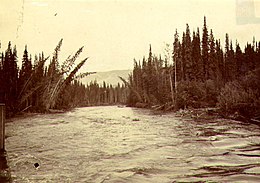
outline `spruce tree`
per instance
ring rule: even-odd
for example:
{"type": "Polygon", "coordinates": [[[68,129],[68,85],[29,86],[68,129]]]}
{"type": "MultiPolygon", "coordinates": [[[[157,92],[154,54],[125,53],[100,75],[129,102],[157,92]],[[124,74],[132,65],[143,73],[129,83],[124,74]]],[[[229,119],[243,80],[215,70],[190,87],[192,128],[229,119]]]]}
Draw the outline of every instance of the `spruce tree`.
{"type": "Polygon", "coordinates": [[[216,52],[215,41],[212,29],[211,28],[209,39],[209,51],[208,68],[208,79],[216,80],[217,61],[216,60],[216,52]]]}
{"type": "MultiPolygon", "coordinates": [[[[256,67],[257,60],[256,62],[255,58],[255,54],[254,47],[249,43],[247,43],[247,44],[244,51],[244,55],[245,61],[247,68],[246,67],[246,72],[254,70],[256,67]]],[[[258,61],[259,63],[259,60],[258,61]]]]}
{"type": "MultiPolygon", "coordinates": [[[[20,71],[19,78],[19,84],[18,89],[19,87],[19,93],[18,98],[21,99],[22,95],[24,95],[29,92],[32,88],[33,87],[33,83],[30,81],[33,79],[32,76],[32,66],[31,59],[28,58],[28,54],[27,47],[26,45],[25,48],[22,60],[22,67],[20,71]]],[[[33,100],[32,96],[26,99],[26,103],[25,103],[22,105],[19,100],[19,103],[20,103],[18,107],[19,108],[24,109],[30,105],[31,105],[33,100]],[[23,106],[20,106],[21,105],[23,106]]]]}
{"type": "Polygon", "coordinates": [[[175,88],[178,88],[176,87],[177,85],[177,81],[180,81],[181,79],[181,71],[180,73],[181,69],[181,45],[179,40],[179,36],[177,30],[177,28],[174,35],[173,52],[173,59],[175,71],[175,84],[176,82],[175,88]]]}
{"type": "Polygon", "coordinates": [[[226,34],[225,47],[225,63],[224,61],[225,65],[225,82],[231,81],[235,79],[236,73],[236,69],[234,68],[236,68],[235,64],[236,66],[235,57],[235,53],[234,53],[232,41],[229,40],[229,38],[228,34],[226,34]]]}
{"type": "Polygon", "coordinates": [[[224,58],[223,51],[220,44],[220,40],[216,40],[216,53],[217,67],[216,71],[217,79],[217,84],[219,90],[222,86],[224,82],[224,58]]]}
{"type": "Polygon", "coordinates": [[[203,35],[202,36],[202,53],[203,69],[203,74],[204,80],[207,80],[208,78],[208,66],[209,50],[208,31],[206,22],[206,18],[204,15],[203,35]]]}
{"type": "Polygon", "coordinates": [[[203,65],[201,56],[201,52],[200,39],[199,28],[198,28],[196,33],[194,32],[193,31],[192,47],[191,45],[192,53],[192,62],[194,75],[194,79],[197,81],[202,81],[203,79],[203,75],[202,77],[203,71],[203,65]]]}
{"type": "Polygon", "coordinates": [[[244,57],[241,49],[239,43],[236,42],[235,58],[236,66],[236,73],[235,77],[237,80],[240,76],[241,75],[245,75],[245,70],[244,66],[245,68],[243,57],[244,57]]]}
{"type": "Polygon", "coordinates": [[[235,53],[233,47],[232,40],[230,43],[229,59],[229,77],[230,79],[228,80],[232,81],[235,80],[235,79],[237,75],[237,64],[235,58],[235,53]]]}
{"type": "Polygon", "coordinates": [[[185,80],[191,81],[190,80],[194,79],[194,72],[193,68],[194,66],[192,62],[192,57],[191,53],[192,53],[191,47],[192,49],[191,42],[190,31],[189,26],[190,25],[186,24],[185,42],[184,46],[185,52],[185,58],[184,56],[185,62],[185,80]]]}
{"type": "Polygon", "coordinates": [[[183,33],[181,47],[181,65],[180,63],[181,67],[181,81],[184,81],[186,77],[186,51],[185,53],[186,48],[185,50],[186,44],[185,46],[186,42],[186,36],[184,31],[183,33]]]}
{"type": "Polygon", "coordinates": [[[5,53],[3,65],[3,73],[5,78],[3,87],[5,92],[5,100],[7,108],[7,111],[11,113],[12,112],[16,112],[15,110],[16,105],[17,93],[17,86],[18,76],[17,57],[17,51],[15,46],[13,50],[12,50],[11,46],[11,42],[9,42],[8,47],[5,53]]]}
{"type": "Polygon", "coordinates": [[[226,32],[225,41],[225,47],[224,62],[224,77],[223,75],[224,82],[227,82],[228,81],[229,69],[229,61],[228,63],[229,55],[229,47],[230,49],[229,42],[229,37],[227,33],[226,32]]]}
{"type": "Polygon", "coordinates": [[[30,77],[32,73],[32,65],[31,61],[28,57],[27,45],[26,47],[25,45],[25,48],[22,61],[22,65],[19,76],[20,84],[21,87],[23,87],[23,86],[30,77]]]}

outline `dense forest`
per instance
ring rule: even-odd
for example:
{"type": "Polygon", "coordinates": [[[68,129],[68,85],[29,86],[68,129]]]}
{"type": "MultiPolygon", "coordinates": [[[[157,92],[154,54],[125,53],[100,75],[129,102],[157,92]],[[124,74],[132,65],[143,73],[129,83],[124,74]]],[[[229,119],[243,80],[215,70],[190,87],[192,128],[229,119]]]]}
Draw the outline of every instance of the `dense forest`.
{"type": "Polygon", "coordinates": [[[127,92],[124,86],[111,87],[105,84],[101,87],[94,82],[87,86],[83,85],[79,80],[83,77],[93,73],[87,73],[77,74],[80,68],[84,65],[88,58],[84,59],[76,65],[76,60],[83,50],[83,46],[73,55],[68,57],[61,65],[58,57],[63,41],[61,39],[54,51],[52,58],[44,56],[44,52],[33,57],[29,53],[26,45],[23,54],[21,68],[18,67],[18,59],[16,46],[12,47],[10,41],[6,51],[0,54],[0,103],[5,103],[6,106],[7,116],[11,116],[17,113],[25,111],[36,112],[46,112],[52,109],[68,109],[73,107],[82,106],[120,103],[127,100],[126,99],[127,92]],[[124,98],[120,93],[125,94],[124,98]],[[45,63],[49,60],[49,64],[45,63]]]}
{"type": "Polygon", "coordinates": [[[112,86],[104,82],[103,85],[98,85],[95,81],[90,83],[86,86],[80,82],[80,78],[87,76],[92,73],[77,74],[80,68],[84,65],[88,58],[84,59],[76,65],[76,60],[83,50],[83,46],[73,55],[68,57],[65,61],[60,62],[58,57],[62,44],[62,39],[55,49],[52,57],[47,57],[42,53],[33,57],[29,54],[26,45],[23,56],[21,68],[18,67],[18,60],[16,46],[12,47],[10,41],[6,51],[0,54],[0,102],[5,103],[8,115],[11,115],[23,111],[30,111],[45,112],[51,109],[66,109],[81,106],[106,105],[117,104],[128,104],[129,106],[144,107],[151,107],[155,109],[168,111],[189,108],[217,107],[222,114],[234,114],[238,116],[242,116],[248,119],[259,119],[260,115],[260,42],[253,39],[253,43],[246,43],[243,50],[236,40],[234,44],[227,33],[225,37],[224,49],[221,45],[220,40],[215,38],[212,30],[208,28],[205,16],[201,35],[199,28],[191,33],[188,23],[186,26],[186,31],[180,36],[177,30],[174,34],[171,53],[170,45],[167,45],[165,58],[153,54],[151,44],[148,57],[138,61],[134,60],[134,67],[133,71],[129,76],[129,80],[121,79],[125,85],[112,86]],[[49,64],[45,63],[49,60],[49,64]]]}
{"type": "Polygon", "coordinates": [[[129,91],[127,87],[124,85],[120,85],[119,82],[117,86],[113,86],[110,84],[106,84],[104,81],[102,86],[100,86],[95,80],[94,82],[90,82],[86,87],[87,103],[88,106],[105,105],[121,104],[125,104],[126,103],[129,91]]]}
{"type": "MultiPolygon", "coordinates": [[[[129,82],[122,79],[130,87],[130,92],[127,103],[131,106],[144,107],[152,107],[156,109],[169,110],[176,110],[184,108],[218,107],[223,114],[230,114],[232,113],[250,118],[259,118],[260,114],[260,42],[256,42],[254,38],[252,43],[247,43],[243,52],[237,40],[234,44],[226,33],[224,51],[219,40],[215,38],[212,29],[209,30],[206,21],[206,17],[204,17],[204,22],[201,39],[199,28],[191,33],[188,23],[186,26],[186,31],[182,33],[182,38],[176,30],[173,41],[173,52],[166,54],[166,58],[162,60],[161,56],[157,56],[152,53],[152,49],[150,44],[149,56],[138,61],[134,60],[134,68],[132,73],[129,78],[129,82]]],[[[171,49],[167,48],[168,52],[171,49]]]]}

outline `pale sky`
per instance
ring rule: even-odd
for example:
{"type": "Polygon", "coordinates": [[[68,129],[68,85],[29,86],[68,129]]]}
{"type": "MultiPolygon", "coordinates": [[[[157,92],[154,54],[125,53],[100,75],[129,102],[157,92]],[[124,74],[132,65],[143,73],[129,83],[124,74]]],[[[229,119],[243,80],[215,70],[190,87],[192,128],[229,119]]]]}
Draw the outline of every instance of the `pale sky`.
{"type": "Polygon", "coordinates": [[[62,62],[69,55],[75,53],[79,47],[85,46],[80,60],[86,57],[90,57],[82,71],[102,71],[124,69],[132,69],[133,65],[133,57],[140,61],[144,55],[147,57],[150,43],[152,45],[153,53],[164,55],[165,42],[172,44],[176,27],[181,36],[188,22],[191,31],[196,30],[198,26],[202,34],[203,19],[204,15],[207,17],[208,28],[213,30],[216,39],[222,39],[222,46],[224,46],[223,42],[226,31],[234,43],[236,39],[243,46],[247,41],[252,42],[253,36],[259,41],[260,35],[260,21],[257,20],[260,15],[260,0],[105,0],[100,1],[96,0],[0,0],[0,39],[2,47],[1,51],[6,50],[8,41],[12,41],[12,45],[17,45],[19,60],[20,62],[26,43],[29,53],[33,55],[43,51],[46,55],[51,55],[59,40],[64,38],[60,56],[62,62]],[[249,2],[254,3],[255,12],[250,14],[250,18],[255,18],[257,21],[239,24],[236,20],[236,15],[243,16],[249,16],[247,10],[250,10],[244,2],[249,2]],[[241,6],[238,10],[236,5],[241,6]],[[236,10],[240,11],[236,14],[236,10]]]}

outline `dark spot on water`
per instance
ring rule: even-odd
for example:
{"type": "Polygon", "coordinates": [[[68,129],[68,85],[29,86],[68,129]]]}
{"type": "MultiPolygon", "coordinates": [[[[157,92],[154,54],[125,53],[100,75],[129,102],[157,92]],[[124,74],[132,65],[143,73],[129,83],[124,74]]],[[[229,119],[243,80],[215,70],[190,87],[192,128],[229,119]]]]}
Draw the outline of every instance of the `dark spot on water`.
{"type": "Polygon", "coordinates": [[[135,118],[131,121],[140,121],[140,119],[136,118],[135,118]]]}
{"type": "Polygon", "coordinates": [[[228,152],[224,152],[223,155],[228,155],[230,153],[228,152]]]}
{"type": "Polygon", "coordinates": [[[39,163],[34,163],[35,168],[38,168],[39,167],[39,163]]]}

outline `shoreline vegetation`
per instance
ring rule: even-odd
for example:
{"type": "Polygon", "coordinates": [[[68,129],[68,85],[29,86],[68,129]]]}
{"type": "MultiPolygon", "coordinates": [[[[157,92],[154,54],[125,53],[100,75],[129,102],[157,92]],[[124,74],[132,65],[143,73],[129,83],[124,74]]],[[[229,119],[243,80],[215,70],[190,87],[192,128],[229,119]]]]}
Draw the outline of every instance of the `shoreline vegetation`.
{"type": "Polygon", "coordinates": [[[23,56],[21,68],[18,67],[18,60],[16,46],[12,47],[9,41],[7,51],[0,53],[0,103],[5,103],[7,118],[14,116],[17,114],[25,112],[34,113],[44,113],[68,110],[72,108],[93,105],[100,105],[104,103],[114,104],[115,103],[125,103],[127,95],[127,88],[123,85],[118,84],[117,86],[108,85],[104,81],[102,86],[98,85],[95,80],[86,86],[81,83],[80,79],[96,72],[78,73],[80,69],[86,62],[88,58],[84,59],[78,63],[75,62],[83,50],[83,47],[79,48],[74,55],[70,55],[60,65],[59,56],[63,40],[62,38],[56,47],[52,56],[45,57],[43,52],[40,54],[33,57],[29,54],[26,45],[23,56]],[[45,63],[49,60],[49,64],[45,63]]]}
{"type": "Polygon", "coordinates": [[[18,61],[16,46],[11,47],[11,42],[9,42],[7,50],[1,54],[0,61],[0,85],[2,86],[0,92],[0,102],[5,103],[7,117],[10,117],[20,112],[29,111],[45,112],[50,109],[62,107],[66,103],[72,102],[66,94],[65,92],[77,90],[79,97],[83,88],[81,84],[75,80],[78,77],[83,77],[92,73],[85,73],[76,75],[80,68],[84,65],[88,58],[84,59],[76,65],[75,61],[83,50],[82,46],[73,56],[69,56],[60,66],[59,63],[58,56],[62,45],[63,39],[61,39],[55,49],[52,57],[48,66],[45,66],[45,62],[51,57],[45,57],[43,53],[36,55],[32,64],[32,56],[28,54],[27,47],[26,45],[25,48],[22,60],[22,65],[20,70],[17,63],[18,61]]]}
{"type": "Polygon", "coordinates": [[[26,112],[33,113],[43,113],[60,112],[72,109],[76,107],[107,105],[119,105],[123,104],[132,107],[148,108],[159,111],[195,111],[202,108],[216,110],[219,115],[225,117],[243,121],[259,123],[260,119],[260,42],[253,38],[253,42],[246,44],[244,50],[240,48],[239,42],[230,40],[228,33],[226,35],[225,44],[222,48],[220,41],[214,37],[213,30],[208,28],[205,16],[202,31],[198,28],[191,33],[188,23],[185,30],[181,35],[176,28],[172,45],[166,44],[164,59],[161,55],[153,55],[151,44],[148,57],[138,61],[134,59],[134,68],[128,79],[120,78],[124,84],[113,86],[104,82],[100,86],[95,80],[87,85],[81,84],[80,79],[96,72],[77,73],[86,62],[88,57],[76,64],[77,59],[84,48],[80,47],[74,55],[69,55],[65,61],[60,62],[59,55],[63,40],[61,39],[54,51],[52,57],[47,57],[42,53],[33,57],[29,54],[26,45],[23,55],[21,69],[17,65],[18,60],[16,46],[12,48],[10,41],[7,50],[0,55],[0,86],[0,101],[6,104],[7,117],[11,117],[17,114],[26,112]]]}
{"type": "Polygon", "coordinates": [[[161,55],[156,55],[152,53],[152,46],[150,45],[148,58],[143,57],[143,59],[138,61],[134,59],[134,69],[130,76],[128,81],[122,78],[120,78],[128,87],[130,91],[127,102],[128,106],[167,111],[177,111],[181,110],[188,111],[204,108],[206,109],[215,108],[219,116],[231,119],[259,124],[260,122],[260,41],[256,41],[254,37],[252,43],[247,42],[243,51],[237,41],[232,41],[226,33],[224,47],[222,47],[220,41],[214,37],[213,30],[208,28],[205,16],[202,31],[202,39],[199,28],[191,33],[188,23],[186,26],[186,30],[180,35],[176,29],[171,49],[168,43],[165,49],[165,57],[163,60],[161,55]]]}

